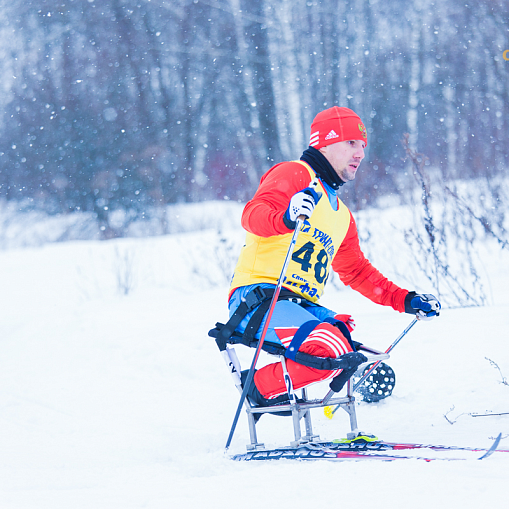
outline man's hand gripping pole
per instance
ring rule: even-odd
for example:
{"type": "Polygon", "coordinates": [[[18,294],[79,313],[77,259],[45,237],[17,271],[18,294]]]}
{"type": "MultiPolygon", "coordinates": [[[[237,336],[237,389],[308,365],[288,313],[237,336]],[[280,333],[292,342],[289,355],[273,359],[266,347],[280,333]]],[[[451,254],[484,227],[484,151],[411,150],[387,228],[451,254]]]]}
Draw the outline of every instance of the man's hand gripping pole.
{"type": "MultiPolygon", "coordinates": [[[[248,373],[237,409],[227,441],[225,448],[227,451],[230,446],[240,414],[244,402],[254,377],[255,367],[262,348],[275,305],[277,302],[281,289],[296,243],[299,234],[307,215],[300,215],[296,220],[296,224],[289,247],[269,308],[259,342],[248,373]]],[[[315,189],[319,183],[318,178],[314,178],[309,187],[315,189]]]]}

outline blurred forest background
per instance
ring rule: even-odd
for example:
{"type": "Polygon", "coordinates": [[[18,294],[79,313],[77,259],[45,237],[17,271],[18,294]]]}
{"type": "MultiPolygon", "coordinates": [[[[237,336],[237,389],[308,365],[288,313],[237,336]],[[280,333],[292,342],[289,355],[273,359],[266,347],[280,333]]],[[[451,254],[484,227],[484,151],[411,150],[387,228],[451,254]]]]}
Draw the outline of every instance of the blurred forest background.
{"type": "Polygon", "coordinates": [[[320,0],[0,0],[0,113],[0,200],[58,215],[82,211],[94,213],[106,237],[122,235],[122,229],[110,228],[111,213],[122,211],[126,224],[178,203],[221,199],[245,201],[252,195],[262,174],[276,161],[299,158],[308,145],[310,123],[318,111],[334,105],[348,106],[360,114],[368,130],[368,151],[362,170],[344,198],[352,210],[376,206],[385,196],[405,197],[414,182],[401,140],[408,132],[410,148],[428,156],[427,165],[440,182],[481,179],[494,183],[503,175],[509,163],[509,61],[504,58],[509,47],[509,2],[505,0],[460,1],[456,0],[320,0]]]}

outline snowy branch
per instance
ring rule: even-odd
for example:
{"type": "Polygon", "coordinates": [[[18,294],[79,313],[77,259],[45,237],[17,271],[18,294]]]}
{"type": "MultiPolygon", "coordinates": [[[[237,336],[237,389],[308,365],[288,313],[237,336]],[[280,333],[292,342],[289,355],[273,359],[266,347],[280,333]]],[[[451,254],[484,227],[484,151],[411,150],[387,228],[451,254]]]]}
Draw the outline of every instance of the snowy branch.
{"type": "Polygon", "coordinates": [[[493,367],[499,372],[501,378],[501,382],[500,380],[499,383],[509,386],[509,382],[508,382],[506,377],[504,377],[500,368],[497,363],[490,359],[486,357],[485,358],[490,364],[493,367]]]}

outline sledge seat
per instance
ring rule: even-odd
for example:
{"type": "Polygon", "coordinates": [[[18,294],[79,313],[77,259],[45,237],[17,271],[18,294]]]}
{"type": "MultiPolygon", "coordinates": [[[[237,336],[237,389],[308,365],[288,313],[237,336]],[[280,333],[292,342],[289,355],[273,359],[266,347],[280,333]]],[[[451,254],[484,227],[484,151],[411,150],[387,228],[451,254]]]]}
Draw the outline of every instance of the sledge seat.
{"type": "MultiPolygon", "coordinates": [[[[248,450],[262,450],[266,448],[263,443],[258,442],[256,428],[256,423],[263,414],[287,415],[292,417],[294,434],[294,440],[289,444],[293,447],[310,441],[319,441],[319,437],[313,434],[310,409],[315,408],[323,408],[330,405],[341,407],[349,416],[351,432],[347,434],[347,438],[354,438],[359,433],[356,415],[354,391],[359,387],[361,380],[354,386],[351,376],[357,371],[378,361],[388,359],[390,355],[362,345],[357,347],[357,351],[362,352],[366,361],[356,365],[354,370],[348,371],[348,379],[346,383],[346,393],[343,397],[335,396],[345,384],[345,380],[340,380],[342,373],[332,380],[328,393],[321,399],[309,399],[306,388],[301,389],[301,397],[297,399],[291,379],[286,368],[286,361],[288,357],[288,351],[283,345],[264,341],[262,348],[267,354],[276,356],[281,361],[287,387],[288,402],[269,406],[257,406],[246,397],[244,403],[247,415],[250,437],[250,444],[246,446],[248,450]],[[305,424],[305,435],[302,434],[301,423],[302,418],[305,424]]],[[[215,328],[209,331],[209,336],[214,338],[237,388],[242,395],[243,387],[240,374],[242,370],[235,348],[236,345],[243,345],[249,348],[258,348],[258,340],[235,331],[225,331],[226,326],[218,322],[215,328]]],[[[317,369],[330,370],[343,369],[346,374],[345,355],[337,359],[318,357],[301,352],[292,352],[292,360],[303,365],[317,369]]]]}

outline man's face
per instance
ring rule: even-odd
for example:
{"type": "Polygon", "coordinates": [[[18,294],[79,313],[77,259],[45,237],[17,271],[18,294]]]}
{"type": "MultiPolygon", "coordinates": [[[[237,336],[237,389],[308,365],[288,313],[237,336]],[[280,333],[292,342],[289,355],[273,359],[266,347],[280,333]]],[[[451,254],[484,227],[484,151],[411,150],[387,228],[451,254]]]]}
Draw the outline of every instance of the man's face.
{"type": "Polygon", "coordinates": [[[328,145],[319,149],[320,151],[327,159],[340,178],[345,182],[354,180],[358,168],[365,155],[364,151],[366,144],[363,140],[347,140],[328,145]]]}

